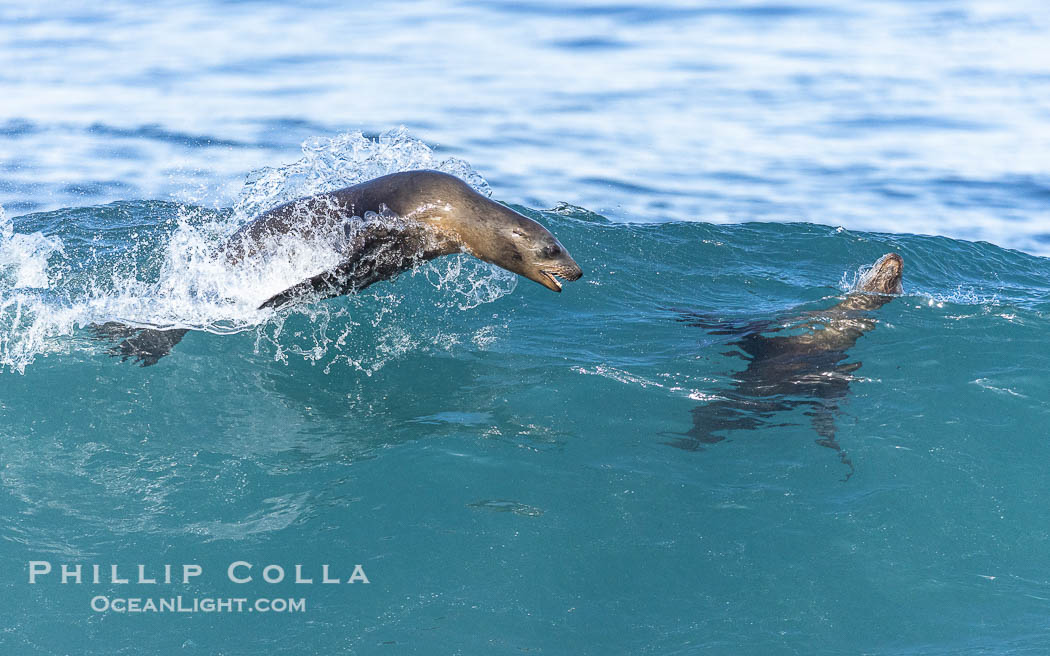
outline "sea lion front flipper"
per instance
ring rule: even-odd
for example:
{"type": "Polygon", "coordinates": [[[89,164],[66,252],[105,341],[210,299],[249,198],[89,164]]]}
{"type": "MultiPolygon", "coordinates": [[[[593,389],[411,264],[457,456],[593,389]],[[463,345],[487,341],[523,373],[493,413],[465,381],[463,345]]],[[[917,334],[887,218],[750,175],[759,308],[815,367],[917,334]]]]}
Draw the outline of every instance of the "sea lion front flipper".
{"type": "Polygon", "coordinates": [[[92,333],[92,337],[97,340],[104,341],[113,341],[126,339],[134,336],[141,330],[116,321],[109,321],[102,324],[90,324],[88,327],[92,333]]]}
{"type": "Polygon", "coordinates": [[[370,284],[355,284],[353,277],[354,266],[350,265],[342,265],[333,269],[314,276],[292,286],[268,299],[257,309],[276,308],[304,299],[316,300],[334,297],[345,294],[351,291],[358,291],[370,284]]]}
{"type": "Polygon", "coordinates": [[[781,330],[781,326],[777,325],[778,321],[767,319],[731,319],[727,320],[715,315],[682,310],[673,310],[679,315],[677,320],[690,326],[704,329],[715,335],[743,336],[761,333],[771,333],[781,330]]]}
{"type": "Polygon", "coordinates": [[[318,295],[323,295],[325,290],[332,287],[332,272],[324,272],[295,285],[271,297],[261,304],[257,309],[278,308],[294,301],[308,297],[314,298],[318,295]]]}
{"type": "Polygon", "coordinates": [[[835,416],[838,410],[838,403],[826,401],[816,403],[813,408],[805,413],[810,416],[813,429],[821,436],[815,441],[818,445],[835,450],[839,456],[840,462],[849,468],[842,482],[848,481],[856,471],[850,457],[837,441],[836,436],[835,416]]]}
{"type": "Polygon", "coordinates": [[[135,336],[127,338],[109,351],[112,355],[121,357],[124,362],[130,358],[144,367],[154,365],[163,357],[169,354],[173,347],[178,344],[188,331],[188,329],[159,330],[155,329],[144,329],[135,336]]]}
{"type": "Polygon", "coordinates": [[[267,299],[258,309],[277,308],[299,300],[321,300],[362,291],[375,282],[391,279],[425,259],[421,236],[392,230],[387,226],[382,225],[369,228],[367,232],[355,236],[344,263],[334,268],[311,277],[267,299]]]}
{"type": "Polygon", "coordinates": [[[134,328],[118,322],[107,322],[100,325],[92,325],[91,329],[96,339],[103,340],[123,340],[108,349],[108,353],[114,357],[120,357],[123,362],[130,359],[144,367],[154,365],[163,357],[169,354],[173,347],[178,344],[188,331],[188,329],[171,329],[167,330],[134,328]]]}

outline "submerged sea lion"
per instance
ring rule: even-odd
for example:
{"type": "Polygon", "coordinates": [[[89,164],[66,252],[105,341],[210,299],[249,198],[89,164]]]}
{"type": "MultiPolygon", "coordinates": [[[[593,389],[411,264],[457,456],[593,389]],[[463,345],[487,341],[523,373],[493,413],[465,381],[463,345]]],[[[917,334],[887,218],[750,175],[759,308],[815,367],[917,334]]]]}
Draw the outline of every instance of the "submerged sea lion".
{"type": "MultiPolygon", "coordinates": [[[[540,224],[478,193],[461,179],[438,171],[418,170],[390,174],[337,191],[300,199],[267,211],[237,231],[227,242],[223,255],[232,263],[263,255],[284,236],[292,233],[306,240],[322,240],[340,249],[343,259],[334,269],[323,271],[267,299],[259,308],[275,308],[307,299],[319,299],[359,292],[376,282],[392,278],[420,263],[449,254],[466,253],[528,278],[558,293],[563,288],[559,279],[573,281],[582,277],[582,270],[556,238],[540,224]]],[[[137,360],[144,366],[153,364],[181,340],[187,330],[142,330],[128,336],[126,327],[112,323],[95,328],[98,335],[122,339],[112,354],[137,360]]]]}
{"type": "Polygon", "coordinates": [[[690,325],[706,329],[717,335],[737,336],[730,344],[738,349],[727,353],[748,360],[746,370],[733,374],[732,388],[720,393],[721,398],[693,409],[693,429],[671,444],[691,451],[726,439],[715,432],[738,429],[753,429],[766,423],[776,413],[803,406],[818,436],[818,444],[837,450],[852,474],[852,465],[835,440],[834,416],[840,399],[846,396],[852,373],[861,367],[861,362],[845,363],[847,352],[861,336],[875,327],[877,322],[871,313],[902,293],[903,260],[898,254],[890,253],[875,262],[844,300],[828,310],[811,312],[786,322],[747,321],[734,323],[718,321],[702,315],[688,314],[681,319],[690,325]],[[793,335],[769,336],[790,329],[793,335]]]}

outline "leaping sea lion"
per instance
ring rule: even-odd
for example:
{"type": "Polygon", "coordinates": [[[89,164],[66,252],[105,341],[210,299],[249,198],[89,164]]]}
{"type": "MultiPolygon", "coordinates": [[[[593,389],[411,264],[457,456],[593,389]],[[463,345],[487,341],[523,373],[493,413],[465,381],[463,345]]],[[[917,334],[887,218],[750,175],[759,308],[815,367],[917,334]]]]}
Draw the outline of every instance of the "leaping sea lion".
{"type": "MultiPolygon", "coordinates": [[[[237,231],[222,249],[231,264],[262,255],[285,234],[293,233],[307,240],[321,239],[335,245],[343,255],[337,267],[317,274],[267,299],[259,308],[277,308],[290,303],[356,293],[381,280],[387,280],[428,260],[457,253],[466,253],[537,282],[555,292],[561,292],[561,280],[576,281],[583,272],[559,241],[544,226],[482,195],[455,176],[431,170],[417,170],[390,174],[333,192],[297,200],[267,211],[237,231]]],[[[187,330],[130,329],[114,322],[95,328],[99,335],[123,339],[111,352],[126,359],[133,358],[144,366],[153,364],[179,342],[187,330]]]]}
{"type": "Polygon", "coordinates": [[[693,409],[693,428],[671,444],[691,451],[724,440],[724,436],[715,434],[728,430],[752,429],[764,424],[777,413],[803,406],[819,438],[818,444],[835,449],[852,474],[852,464],[836,442],[834,417],[840,401],[846,396],[852,375],[863,363],[859,362],[846,363],[847,353],[861,336],[875,327],[878,321],[870,314],[902,293],[903,260],[897,253],[889,253],[880,258],[861,278],[844,300],[827,310],[811,312],[783,321],[719,321],[707,316],[686,313],[681,320],[717,335],[731,335],[737,338],[729,344],[737,349],[726,354],[741,357],[748,361],[747,369],[734,374],[731,389],[719,392],[720,398],[693,409]],[[790,329],[793,334],[781,336],[768,335],[790,329]]]}
{"type": "Polygon", "coordinates": [[[268,299],[259,307],[278,307],[306,296],[330,297],[356,292],[380,280],[388,279],[422,262],[449,254],[466,253],[528,278],[558,293],[562,288],[559,278],[571,281],[581,278],[582,270],[556,238],[540,224],[484,196],[457,177],[428,169],[390,174],[348,188],[295,201],[266,212],[236,232],[226,246],[227,257],[233,262],[258,253],[272,237],[294,231],[306,238],[336,239],[345,248],[345,261],[332,270],[323,272],[268,299]]]}

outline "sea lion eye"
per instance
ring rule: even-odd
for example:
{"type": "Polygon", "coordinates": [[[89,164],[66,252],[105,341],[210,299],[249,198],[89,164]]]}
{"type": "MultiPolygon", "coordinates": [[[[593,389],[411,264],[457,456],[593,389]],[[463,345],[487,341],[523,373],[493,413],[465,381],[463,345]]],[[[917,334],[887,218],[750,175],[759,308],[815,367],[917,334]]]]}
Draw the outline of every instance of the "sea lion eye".
{"type": "Polygon", "coordinates": [[[561,253],[561,249],[556,245],[551,245],[543,248],[541,252],[543,257],[552,258],[557,256],[561,253]]]}

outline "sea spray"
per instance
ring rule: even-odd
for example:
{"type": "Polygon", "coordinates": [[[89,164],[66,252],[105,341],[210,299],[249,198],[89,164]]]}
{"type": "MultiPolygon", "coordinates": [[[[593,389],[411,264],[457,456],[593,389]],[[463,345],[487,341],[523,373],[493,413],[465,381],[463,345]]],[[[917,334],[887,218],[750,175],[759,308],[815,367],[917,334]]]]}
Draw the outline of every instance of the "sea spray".
{"type": "Polygon", "coordinates": [[[28,234],[14,232],[13,222],[6,215],[4,209],[0,205],[0,271],[2,276],[0,284],[0,293],[13,289],[23,289],[30,288],[45,289],[50,286],[47,273],[48,260],[54,252],[62,253],[63,245],[60,238],[46,236],[39,232],[28,234]]]}
{"type": "Polygon", "coordinates": [[[303,158],[282,167],[258,169],[249,175],[234,206],[234,215],[237,220],[249,219],[277,206],[297,199],[343,188],[395,172],[417,169],[433,169],[460,177],[480,193],[490,197],[491,191],[487,182],[465,161],[455,158],[439,159],[427,144],[410,136],[404,126],[384,132],[377,139],[370,139],[358,131],[344,133],[332,138],[312,138],[302,144],[303,158]]]}

